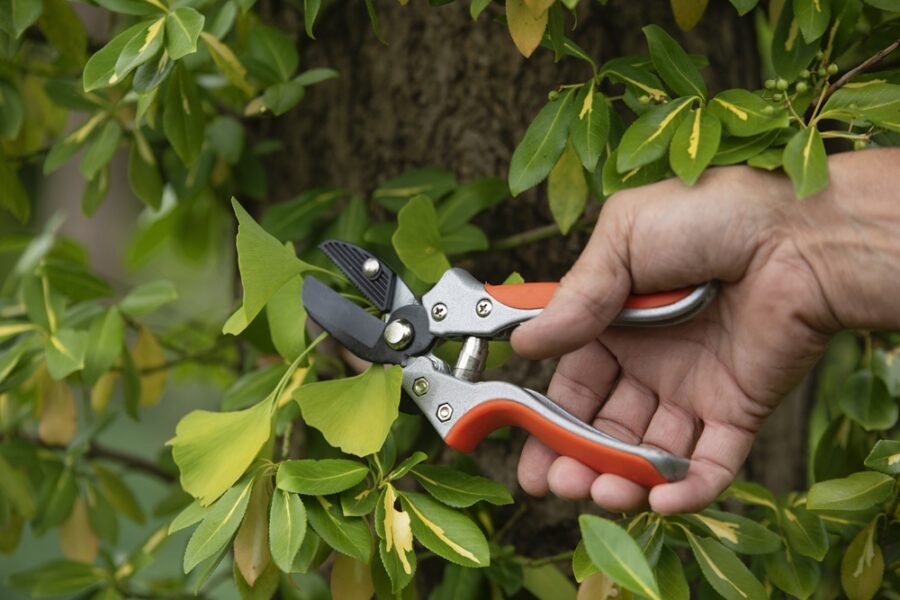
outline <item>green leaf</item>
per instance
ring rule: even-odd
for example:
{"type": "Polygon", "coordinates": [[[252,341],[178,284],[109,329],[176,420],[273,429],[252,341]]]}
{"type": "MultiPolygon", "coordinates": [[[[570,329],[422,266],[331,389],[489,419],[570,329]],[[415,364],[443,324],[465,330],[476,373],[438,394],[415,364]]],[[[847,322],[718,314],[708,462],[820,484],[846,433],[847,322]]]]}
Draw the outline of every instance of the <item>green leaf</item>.
{"type": "Polygon", "coordinates": [[[576,590],[569,579],[553,564],[547,564],[537,567],[527,567],[523,569],[523,587],[538,600],[576,600],[577,596],[576,590]]]}
{"type": "Polygon", "coordinates": [[[306,504],[308,523],[325,543],[342,553],[368,564],[372,553],[372,543],[370,531],[364,519],[358,518],[347,518],[342,515],[338,506],[321,497],[317,496],[306,504]]]}
{"type": "Polygon", "coordinates": [[[598,569],[591,560],[587,552],[583,539],[577,544],[572,557],[572,571],[577,582],[580,583],[593,574],[598,572],[598,569]]]}
{"type": "Polygon", "coordinates": [[[221,410],[235,410],[254,405],[269,395],[287,371],[287,365],[275,363],[254,371],[245,374],[225,390],[221,403],[221,410]]]}
{"type": "Polygon", "coordinates": [[[451,267],[444,252],[437,216],[432,200],[428,196],[420,195],[412,198],[400,211],[397,218],[398,226],[392,237],[392,243],[401,261],[419,278],[429,283],[435,283],[451,267]]]}
{"type": "Polygon", "coordinates": [[[289,460],[280,464],[277,474],[277,487],[283,490],[308,495],[328,495],[338,493],[351,488],[364,479],[370,470],[366,465],[356,461],[343,459],[304,459],[302,460],[289,460]]]}
{"type": "Polygon", "coordinates": [[[313,85],[319,83],[332,79],[338,78],[339,74],[336,70],[328,68],[314,68],[302,72],[292,80],[305,86],[313,85]]]}
{"type": "Polygon", "coordinates": [[[891,396],[884,381],[869,370],[864,370],[853,374],[844,382],[839,399],[839,406],[844,413],[868,431],[890,429],[896,423],[900,414],[900,406],[891,396]]]}
{"type": "Polygon", "coordinates": [[[451,562],[468,567],[487,567],[490,563],[490,554],[487,541],[483,533],[472,520],[459,512],[445,507],[425,495],[411,492],[402,492],[400,498],[403,509],[410,516],[412,530],[415,537],[421,544],[436,554],[451,562]]]}
{"type": "Polygon", "coordinates": [[[436,202],[455,189],[457,185],[455,176],[447,170],[435,167],[427,167],[407,171],[400,175],[384,182],[373,192],[372,197],[380,204],[389,210],[396,212],[405,206],[410,198],[424,194],[436,202]]]}
{"type": "Polygon", "coordinates": [[[99,464],[94,464],[93,466],[97,479],[99,491],[112,507],[118,512],[135,523],[144,524],[146,520],[142,509],[132,490],[126,485],[118,475],[99,464]]]}
{"type": "Polygon", "coordinates": [[[391,425],[397,419],[403,370],[398,365],[385,368],[375,364],[365,372],[354,377],[304,384],[295,391],[293,397],[299,403],[303,417],[306,423],[322,432],[328,443],[350,454],[365,456],[378,451],[389,433],[391,425]]]}
{"type": "Polygon", "coordinates": [[[820,118],[830,118],[849,122],[862,119],[874,122],[895,130],[900,126],[900,85],[887,83],[882,80],[875,79],[863,82],[852,82],[835,91],[824,105],[820,118]]]}
{"type": "Polygon", "coordinates": [[[306,533],[307,527],[307,518],[304,504],[298,495],[289,493],[282,490],[275,490],[272,496],[269,523],[269,545],[271,556],[278,568],[285,572],[291,572],[294,560],[298,553],[306,533]]]}
{"type": "MultiPolygon", "coordinates": [[[[67,0],[43,0],[44,10],[38,22],[38,26],[46,39],[57,50],[61,64],[83,67],[86,59],[87,45],[87,35],[81,17],[67,0]]],[[[56,97],[51,94],[55,102],[56,97]]]]}
{"type": "Polygon", "coordinates": [[[299,56],[294,42],[283,32],[277,28],[259,24],[251,28],[248,43],[248,65],[257,70],[262,70],[271,82],[286,82],[291,78],[299,63],[299,56]]]}
{"type": "Polygon", "coordinates": [[[282,83],[277,83],[267,88],[263,95],[263,100],[265,107],[276,116],[280,116],[295,107],[305,97],[305,87],[300,83],[294,80],[282,83]]]}
{"type": "Polygon", "coordinates": [[[101,375],[111,368],[120,355],[124,338],[124,322],[118,310],[113,306],[92,321],[88,334],[83,377],[88,385],[93,385],[101,375]]]}
{"type": "Polygon", "coordinates": [[[788,81],[795,81],[803,69],[807,68],[814,57],[819,47],[819,42],[808,43],[804,40],[798,22],[795,18],[793,8],[793,2],[786,1],[783,6],[771,41],[771,56],[774,69],[777,74],[788,81]]]}
{"type": "Polygon", "coordinates": [[[161,205],[164,185],[159,170],[156,158],[151,148],[144,138],[136,130],[134,140],[130,148],[128,168],[128,180],[133,193],[145,204],[156,211],[161,205]]]}
{"type": "Polygon", "coordinates": [[[783,163],[783,156],[784,148],[769,148],[747,160],[747,165],[755,168],[773,171],[782,167],[783,163]]]}
{"type": "Polygon", "coordinates": [[[86,563],[66,560],[56,560],[39,566],[33,569],[13,574],[9,576],[8,582],[11,587],[29,595],[33,597],[42,597],[68,595],[84,590],[101,582],[108,577],[103,569],[86,563]]]}
{"type": "Polygon", "coordinates": [[[587,552],[594,564],[608,577],[624,588],[652,599],[657,600],[661,598],[659,589],[647,560],[635,540],[623,529],[613,522],[594,515],[580,515],[579,520],[580,528],[587,552]]]}
{"type": "Polygon", "coordinates": [[[150,60],[162,49],[165,36],[165,28],[166,18],[161,17],[157,20],[143,22],[142,27],[123,47],[115,64],[114,73],[115,81],[110,80],[111,84],[122,80],[133,70],[142,64],[150,60]]]}
{"type": "Polygon", "coordinates": [[[30,215],[30,205],[28,197],[17,174],[6,161],[0,158],[0,189],[4,190],[4,193],[0,194],[0,206],[10,213],[22,223],[27,223],[30,215]]]}
{"type": "Polygon", "coordinates": [[[564,150],[575,109],[575,90],[568,90],[546,104],[528,127],[522,140],[516,148],[512,156],[508,178],[509,188],[514,196],[535,186],[546,178],[564,150]]]}
{"type": "Polygon", "coordinates": [[[83,76],[83,86],[86,93],[96,89],[110,86],[119,82],[121,78],[116,75],[116,64],[126,45],[134,38],[146,30],[146,22],[142,22],[131,27],[116,36],[100,50],[91,56],[84,67],[83,76]]]}
{"type": "Polygon", "coordinates": [[[793,597],[805,599],[810,597],[817,588],[820,578],[820,571],[819,562],[811,558],[792,553],[789,549],[783,549],[763,557],[763,562],[766,574],[773,584],[793,597]]]}
{"type": "Polygon", "coordinates": [[[393,481],[397,479],[401,478],[411,471],[415,467],[428,459],[428,455],[421,451],[416,451],[404,460],[396,467],[391,470],[387,478],[389,481],[393,481]]]}
{"type": "Polygon", "coordinates": [[[166,18],[165,29],[166,49],[169,55],[173,60],[177,60],[187,55],[197,51],[197,42],[205,21],[205,17],[192,7],[180,7],[170,12],[166,18]]]}
{"type": "Polygon", "coordinates": [[[278,352],[286,361],[293,362],[306,348],[306,331],[307,315],[302,302],[303,279],[299,276],[295,276],[282,286],[270,299],[266,306],[266,313],[273,344],[278,352]]]}
{"type": "Polygon", "coordinates": [[[185,573],[189,572],[204,560],[214,556],[227,545],[237,530],[242,520],[250,499],[253,483],[252,479],[240,485],[231,488],[214,503],[190,538],[184,553],[183,568],[185,573]]]}
{"type": "Polygon", "coordinates": [[[396,594],[403,590],[412,580],[415,574],[416,566],[416,556],[413,545],[413,535],[409,513],[396,509],[396,494],[394,486],[387,484],[376,505],[375,520],[375,526],[379,541],[379,556],[391,582],[392,591],[396,594]]]}
{"type": "Polygon", "coordinates": [[[442,245],[446,254],[451,255],[462,254],[467,252],[488,250],[489,246],[489,242],[485,233],[479,228],[471,224],[467,224],[453,231],[442,235],[442,245]]]}
{"type": "Polygon", "coordinates": [[[729,513],[706,508],[702,513],[697,513],[683,516],[686,520],[699,526],[714,537],[725,546],[743,554],[766,554],[776,551],[781,545],[780,537],[762,525],[750,519],[729,513]]]}
{"type": "Polygon", "coordinates": [[[664,156],[677,128],[689,112],[689,108],[695,101],[695,97],[678,98],[664,104],[651,108],[630,125],[623,135],[617,150],[616,169],[620,172],[625,172],[648,164],[664,156]]]}
{"type": "Polygon", "coordinates": [[[195,500],[182,510],[171,522],[167,530],[169,535],[182,530],[195,524],[201,521],[212,508],[208,506],[203,506],[199,501],[195,500]]]}
{"type": "Polygon", "coordinates": [[[880,349],[874,351],[872,358],[872,369],[875,374],[884,381],[888,388],[890,395],[894,397],[900,397],[900,348],[897,348],[892,351],[886,352],[880,349]]]}
{"type": "Polygon", "coordinates": [[[649,51],[654,68],[669,88],[678,96],[697,96],[705,100],[707,93],[706,85],[699,71],[688,55],[675,40],[662,29],[655,25],[647,25],[642,30],[647,40],[649,51]]]}
{"type": "Polygon", "coordinates": [[[690,600],[690,589],[688,585],[680,558],[673,550],[667,547],[663,547],[656,565],[653,570],[660,590],[661,597],[667,600],[690,600]]]}
{"type": "Polygon", "coordinates": [[[315,21],[321,5],[321,0],[304,0],[303,7],[304,5],[304,24],[306,33],[311,39],[315,39],[313,31],[315,21]]]}
{"type": "Polygon", "coordinates": [[[469,507],[480,501],[484,501],[494,505],[505,505],[512,504],[513,500],[508,490],[501,484],[484,477],[471,475],[449,467],[433,465],[418,465],[412,469],[412,474],[425,490],[436,499],[450,506],[457,508],[469,507]]]}
{"type": "Polygon", "coordinates": [[[756,7],[759,1],[760,0],[730,0],[731,4],[737,9],[738,13],[742,16],[746,14],[756,7]]]}
{"type": "Polygon", "coordinates": [[[576,98],[575,105],[576,112],[571,128],[571,143],[578,155],[584,168],[592,173],[596,169],[599,159],[605,148],[610,128],[609,109],[606,99],[601,92],[594,92],[593,80],[583,85],[576,98]]]}
{"type": "Polygon", "coordinates": [[[777,107],[750,91],[741,89],[730,89],[719,93],[710,101],[708,107],[711,114],[718,117],[727,132],[733,136],[742,137],[755,136],[771,130],[786,127],[790,120],[784,107],[777,107]]]}
{"type": "Polygon", "coordinates": [[[827,29],[831,18],[830,0],[793,0],[793,10],[799,27],[805,41],[811,43],[821,37],[827,29]]]}
{"type": "Polygon", "coordinates": [[[41,15],[43,8],[43,2],[40,0],[4,0],[0,5],[0,28],[8,32],[15,39],[19,38],[29,26],[35,23],[41,15]]]}
{"type": "Polygon", "coordinates": [[[686,118],[682,120],[672,139],[669,151],[669,162],[672,169],[687,185],[693,185],[710,162],[718,149],[721,132],[721,123],[718,118],[703,108],[697,108],[686,118]]]}
{"type": "Polygon", "coordinates": [[[900,440],[879,440],[872,449],[865,461],[866,467],[880,471],[889,475],[896,475],[900,474],[900,440]]]}
{"type": "Polygon", "coordinates": [[[282,242],[306,239],[315,229],[337,200],[345,195],[344,190],[333,188],[321,188],[305,192],[291,200],[274,204],[261,216],[260,223],[263,228],[282,242]]]}
{"type": "Polygon", "coordinates": [[[168,81],[165,94],[163,113],[163,130],[172,147],[185,165],[190,166],[199,157],[204,138],[205,118],[198,89],[192,75],[182,64],[178,63],[168,81]]]}
{"type": "Polygon", "coordinates": [[[57,465],[44,479],[41,483],[38,506],[38,515],[32,525],[37,535],[41,535],[49,529],[61,524],[71,513],[78,491],[77,484],[71,468],[64,468],[57,465]]]}
{"type": "Polygon", "coordinates": [[[789,547],[799,554],[820,561],[825,557],[829,547],[827,532],[822,521],[819,516],[799,506],[781,508],[779,522],[784,532],[789,547]]]}
{"type": "Polygon", "coordinates": [[[180,481],[184,490],[200,500],[203,505],[209,505],[234,483],[246,470],[270,435],[271,402],[264,400],[255,406],[241,411],[222,413],[198,410],[189,413],[177,424],[175,437],[166,443],[172,447],[173,458],[180,470],[180,481]]]}
{"type": "Polygon", "coordinates": [[[21,94],[18,89],[6,81],[0,81],[0,107],[2,107],[2,112],[0,112],[0,137],[11,140],[17,137],[22,126],[24,114],[24,108],[21,94]]]}
{"type": "Polygon", "coordinates": [[[673,13],[676,23],[681,31],[689,31],[695,27],[697,23],[701,20],[708,6],[708,0],[672,0],[671,5],[673,13]]]}
{"type": "Polygon", "coordinates": [[[450,196],[437,207],[437,217],[439,229],[443,233],[454,231],[467,223],[477,214],[492,207],[506,199],[509,195],[509,190],[505,181],[496,177],[486,177],[464,183],[454,190],[450,196]]]}
{"type": "Polygon", "coordinates": [[[893,12],[900,12],[900,6],[893,0],[865,0],[866,3],[874,7],[878,8],[882,10],[893,12]]]}
{"type": "Polygon", "coordinates": [[[106,123],[98,135],[91,140],[80,166],[81,171],[86,180],[91,180],[101,168],[106,166],[114,156],[121,138],[122,130],[118,122],[111,118],[106,123]]]}
{"type": "Polygon", "coordinates": [[[872,472],[857,472],[846,478],[829,480],[815,484],[809,490],[807,502],[808,510],[841,510],[846,511],[867,509],[887,499],[891,494],[894,484],[894,479],[882,473],[872,472]]]}
{"type": "Polygon", "coordinates": [[[875,597],[880,589],[884,575],[884,557],[881,548],[875,540],[878,517],[857,534],[846,550],[841,562],[841,584],[849,600],[870,600],[875,597]]]}
{"type": "Polygon", "coordinates": [[[232,85],[243,93],[245,97],[251,97],[255,90],[247,80],[247,73],[246,69],[228,45],[208,32],[202,31],[200,35],[217,67],[220,71],[232,85]]]}
{"type": "Polygon", "coordinates": [[[140,16],[156,13],[165,8],[163,5],[152,0],[96,0],[98,5],[112,12],[125,15],[140,16]]]}
{"type": "Polygon", "coordinates": [[[174,286],[171,282],[164,280],[158,280],[139,285],[128,293],[119,304],[119,309],[124,313],[131,316],[140,316],[150,313],[167,304],[176,300],[178,296],[174,286]]]}
{"type": "Polygon", "coordinates": [[[588,194],[587,184],[582,169],[582,165],[572,145],[568,144],[548,177],[548,199],[551,212],[563,236],[567,233],[584,211],[588,194]]]}
{"type": "Polygon", "coordinates": [[[796,195],[801,199],[817,193],[825,189],[829,182],[827,158],[823,141],[816,127],[810,126],[794,135],[785,148],[783,156],[785,170],[792,180],[796,195]]]}
{"type": "MultiPolygon", "coordinates": [[[[308,265],[295,257],[291,248],[283,245],[260,226],[243,208],[236,200],[232,198],[232,205],[239,224],[237,238],[238,263],[244,294],[242,311],[247,324],[252,321],[276,292],[286,283],[305,269],[308,265]]],[[[238,334],[243,328],[225,328],[224,333],[238,334]]]]}
{"type": "Polygon", "coordinates": [[[721,139],[718,150],[711,161],[712,165],[728,165],[741,163],[759,154],[767,149],[779,135],[779,130],[771,130],[758,135],[744,138],[727,136],[721,139]]]}
{"type": "Polygon", "coordinates": [[[67,329],[60,329],[48,338],[45,346],[47,365],[50,376],[54,379],[63,379],[68,375],[83,368],[88,336],[86,332],[67,329]]]}
{"type": "Polygon", "coordinates": [[[8,500],[14,510],[23,518],[30,519],[34,517],[36,509],[34,496],[27,477],[20,469],[14,468],[0,455],[0,496],[8,500]]]}
{"type": "Polygon", "coordinates": [[[698,538],[686,531],[685,533],[698,563],[705,578],[716,591],[727,600],[765,600],[767,595],[761,583],[733,552],[711,538],[698,538]]]}
{"type": "Polygon", "coordinates": [[[84,190],[81,204],[82,212],[86,217],[91,217],[105,200],[109,192],[110,166],[106,165],[89,181],[84,190]]]}
{"type": "Polygon", "coordinates": [[[645,185],[663,179],[666,175],[668,167],[666,158],[660,159],[649,164],[619,173],[616,166],[618,154],[618,148],[610,154],[603,167],[602,175],[603,193],[608,196],[619,190],[645,185]]]}

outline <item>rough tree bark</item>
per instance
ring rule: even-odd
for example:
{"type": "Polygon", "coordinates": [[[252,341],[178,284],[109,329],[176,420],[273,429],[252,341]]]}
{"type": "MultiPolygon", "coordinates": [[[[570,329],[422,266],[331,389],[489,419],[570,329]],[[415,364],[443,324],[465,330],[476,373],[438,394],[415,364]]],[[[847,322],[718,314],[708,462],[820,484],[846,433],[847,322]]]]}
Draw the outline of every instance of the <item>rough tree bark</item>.
{"type": "MultiPolygon", "coordinates": [[[[410,168],[436,164],[453,170],[461,181],[484,175],[505,176],[512,151],[530,121],[546,100],[547,92],[559,84],[581,82],[591,77],[587,66],[573,59],[554,64],[551,52],[539,50],[527,61],[516,52],[505,27],[491,19],[503,11],[492,5],[476,24],[468,16],[468,2],[458,1],[436,9],[419,0],[404,7],[389,0],[376,3],[381,27],[389,45],[380,44],[373,34],[362,2],[335,2],[325,6],[316,25],[316,42],[303,36],[302,14],[287,3],[271,0],[263,6],[267,17],[297,31],[304,68],[327,66],[339,70],[340,79],[312,88],[298,110],[262,128],[285,143],[286,151],[270,166],[271,199],[284,200],[314,186],[339,185],[366,194],[382,181],[410,168]]],[[[679,36],[689,51],[708,55],[711,66],[704,71],[712,91],[761,85],[752,20],[739,18],[728,2],[711,2],[705,18],[692,32],[679,36]]],[[[619,55],[646,52],[640,27],[651,21],[677,32],[668,3],[657,0],[613,0],[605,7],[583,1],[577,30],[569,34],[599,62],[619,55]]],[[[771,426],[762,434],[746,469],[754,478],[780,491],[803,486],[805,393],[798,393],[776,415],[771,426]]],[[[500,252],[484,254],[464,265],[480,276],[496,281],[515,269],[531,280],[558,279],[575,259],[588,234],[579,232],[500,252]]],[[[527,517],[520,520],[509,538],[528,554],[540,556],[572,548],[577,535],[575,516],[589,506],[555,499],[529,500],[518,496],[527,504],[527,517]]],[[[507,202],[477,222],[495,239],[551,222],[542,187],[507,202]]],[[[484,443],[475,457],[485,470],[514,489],[517,456],[523,437],[514,435],[512,441],[484,443]]],[[[503,377],[539,389],[546,387],[553,364],[517,361],[504,370],[503,377]]]]}

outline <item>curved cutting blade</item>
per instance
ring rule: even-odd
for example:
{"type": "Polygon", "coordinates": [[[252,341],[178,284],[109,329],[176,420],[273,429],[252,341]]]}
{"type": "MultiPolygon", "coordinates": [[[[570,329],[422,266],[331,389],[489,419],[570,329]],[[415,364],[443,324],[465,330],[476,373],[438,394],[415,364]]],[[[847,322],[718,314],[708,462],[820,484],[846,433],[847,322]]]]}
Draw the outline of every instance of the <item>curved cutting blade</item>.
{"type": "Polygon", "coordinates": [[[382,321],[312,277],[308,276],[304,278],[302,301],[309,316],[340,343],[357,356],[371,362],[386,364],[404,364],[409,357],[427,352],[435,341],[428,329],[428,317],[421,305],[412,305],[401,308],[391,314],[391,322],[402,319],[411,329],[412,334],[405,347],[396,350],[388,346],[384,338],[384,332],[389,322],[382,321]]]}

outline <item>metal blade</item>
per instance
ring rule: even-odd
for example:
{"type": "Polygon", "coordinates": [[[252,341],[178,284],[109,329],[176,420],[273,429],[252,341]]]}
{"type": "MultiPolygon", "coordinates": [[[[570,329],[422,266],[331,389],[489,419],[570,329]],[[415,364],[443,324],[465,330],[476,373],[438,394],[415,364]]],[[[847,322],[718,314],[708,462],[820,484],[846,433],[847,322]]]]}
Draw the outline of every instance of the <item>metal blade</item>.
{"type": "Polygon", "coordinates": [[[362,359],[381,364],[404,364],[410,356],[425,353],[433,346],[434,340],[428,329],[428,317],[423,306],[416,304],[403,307],[392,313],[390,323],[380,320],[312,277],[304,277],[303,303],[309,316],[346,348],[362,359]],[[411,333],[402,347],[390,347],[385,340],[385,331],[389,324],[393,324],[401,320],[411,333]]]}
{"type": "Polygon", "coordinates": [[[393,302],[395,283],[398,278],[388,266],[367,251],[352,244],[337,240],[329,240],[318,246],[380,312],[387,312],[392,308],[393,302]]]}

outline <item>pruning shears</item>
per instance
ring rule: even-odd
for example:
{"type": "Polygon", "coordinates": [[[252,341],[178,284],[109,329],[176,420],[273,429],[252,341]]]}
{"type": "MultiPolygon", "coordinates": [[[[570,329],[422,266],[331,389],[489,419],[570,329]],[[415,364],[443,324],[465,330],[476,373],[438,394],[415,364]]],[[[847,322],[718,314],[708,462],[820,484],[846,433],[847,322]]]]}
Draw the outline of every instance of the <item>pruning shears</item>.
{"type": "MultiPolygon", "coordinates": [[[[402,365],[403,388],[448,445],[461,452],[471,452],[486,435],[502,426],[513,425],[524,428],[558,453],[573,458],[599,472],[617,474],[647,487],[684,478],[690,461],[658,449],[625,443],[586,424],[540,393],[504,381],[478,381],[485,367],[489,340],[507,338],[513,327],[538,315],[550,299],[558,283],[484,284],[462,269],[451,267],[429,291],[419,298],[384,262],[360,247],[331,239],[319,247],[384,317],[380,319],[309,275],[304,279],[303,302],[310,317],[352,353],[373,363],[402,365]],[[437,341],[448,339],[463,340],[457,359],[452,367],[433,353],[437,341]]],[[[715,294],[716,286],[712,283],[663,293],[630,296],[614,326],[665,326],[680,323],[699,314],[715,294]]]]}

